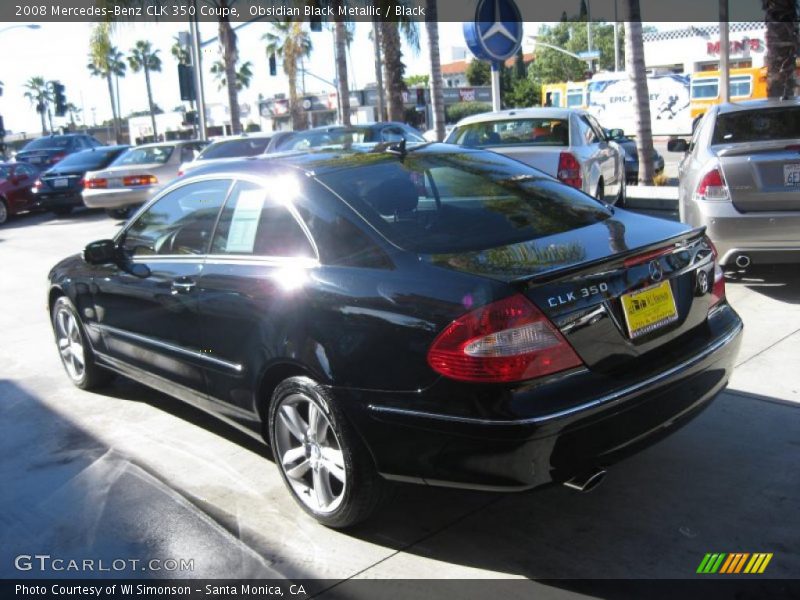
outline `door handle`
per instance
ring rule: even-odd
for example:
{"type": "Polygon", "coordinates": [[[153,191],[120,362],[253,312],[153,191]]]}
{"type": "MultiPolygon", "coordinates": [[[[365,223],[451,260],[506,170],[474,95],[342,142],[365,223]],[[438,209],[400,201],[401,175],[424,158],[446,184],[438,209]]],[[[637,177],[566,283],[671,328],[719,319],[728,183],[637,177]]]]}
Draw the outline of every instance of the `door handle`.
{"type": "Polygon", "coordinates": [[[180,293],[187,293],[192,291],[196,285],[196,282],[188,278],[182,278],[173,281],[171,286],[171,290],[173,294],[180,293]]]}

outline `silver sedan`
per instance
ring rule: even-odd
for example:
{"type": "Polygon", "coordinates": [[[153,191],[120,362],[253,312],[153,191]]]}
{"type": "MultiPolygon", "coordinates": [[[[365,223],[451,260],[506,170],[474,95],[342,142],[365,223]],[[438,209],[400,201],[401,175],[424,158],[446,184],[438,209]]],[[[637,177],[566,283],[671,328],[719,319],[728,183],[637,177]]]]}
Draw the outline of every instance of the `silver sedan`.
{"type": "Polygon", "coordinates": [[[705,226],[718,251],[720,264],[745,268],[752,264],[800,262],[800,100],[759,100],[712,106],[698,125],[690,143],[683,139],[670,140],[668,150],[686,153],[679,167],[679,208],[681,220],[694,226],[705,226]]]}
{"type": "Polygon", "coordinates": [[[132,208],[145,203],[166,184],[177,178],[180,164],[192,160],[204,146],[206,142],[195,141],[175,141],[142,145],[130,149],[121,155],[108,167],[102,170],[86,173],[82,195],[84,204],[90,208],[103,208],[113,218],[126,218],[132,208]]]}
{"type": "Polygon", "coordinates": [[[626,190],[624,151],[607,134],[593,116],[583,110],[542,107],[535,107],[479,114],[462,119],[445,139],[446,143],[486,149],[515,158],[595,197],[613,203],[624,204],[626,190]]]}

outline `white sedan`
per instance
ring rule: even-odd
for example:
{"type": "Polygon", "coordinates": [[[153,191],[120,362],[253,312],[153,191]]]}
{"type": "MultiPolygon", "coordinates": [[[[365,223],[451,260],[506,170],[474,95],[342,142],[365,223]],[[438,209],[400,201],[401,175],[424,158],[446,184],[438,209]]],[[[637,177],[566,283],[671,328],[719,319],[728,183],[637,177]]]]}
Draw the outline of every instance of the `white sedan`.
{"type": "Polygon", "coordinates": [[[517,159],[540,170],[599,199],[621,205],[625,200],[625,180],[624,151],[613,141],[607,137],[605,131],[591,114],[581,110],[543,107],[507,110],[474,115],[461,120],[446,138],[444,142],[489,150],[517,159]]]}

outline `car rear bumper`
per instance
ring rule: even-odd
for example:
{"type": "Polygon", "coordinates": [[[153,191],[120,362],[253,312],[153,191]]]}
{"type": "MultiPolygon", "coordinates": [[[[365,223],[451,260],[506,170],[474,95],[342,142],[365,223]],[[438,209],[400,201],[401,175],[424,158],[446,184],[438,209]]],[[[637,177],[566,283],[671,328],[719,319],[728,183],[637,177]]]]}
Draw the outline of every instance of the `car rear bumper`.
{"type": "Polygon", "coordinates": [[[85,189],[82,195],[84,205],[90,208],[96,208],[111,209],[143,204],[151,199],[160,188],[157,186],[147,186],[149,187],[133,188],[99,189],[85,189]]]}
{"type": "MultiPolygon", "coordinates": [[[[416,409],[413,394],[402,404],[386,402],[387,394],[358,392],[342,405],[369,448],[382,475],[389,479],[455,487],[491,490],[521,490],[568,479],[588,469],[605,466],[659,439],[694,417],[724,389],[731,374],[741,339],[742,323],[730,306],[724,303],[715,312],[712,338],[703,348],[649,376],[594,396],[587,396],[578,404],[561,410],[524,418],[511,418],[485,409],[485,414],[467,416],[438,413],[425,409],[416,409]]],[[[488,398],[486,406],[507,406],[535,403],[539,392],[534,388],[502,398],[505,393],[498,389],[496,402],[488,398]]]]}
{"type": "Polygon", "coordinates": [[[34,206],[45,210],[62,207],[69,207],[82,206],[83,202],[82,197],[80,192],[68,192],[66,193],[38,194],[34,202],[34,206]]]}
{"type": "Polygon", "coordinates": [[[740,213],[730,202],[709,202],[703,203],[691,201],[695,204],[696,218],[690,218],[691,224],[698,226],[704,225],[707,229],[707,233],[717,247],[722,265],[733,265],[740,256],[747,256],[752,264],[800,262],[800,212],[756,212],[740,213]]]}

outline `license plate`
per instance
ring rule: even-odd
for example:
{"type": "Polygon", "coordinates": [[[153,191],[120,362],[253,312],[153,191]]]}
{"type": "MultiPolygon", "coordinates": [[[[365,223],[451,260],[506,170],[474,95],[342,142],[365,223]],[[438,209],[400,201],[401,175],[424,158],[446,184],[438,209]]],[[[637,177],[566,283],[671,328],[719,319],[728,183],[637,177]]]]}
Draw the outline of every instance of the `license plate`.
{"type": "Polygon", "coordinates": [[[58,188],[59,187],[67,187],[68,185],[68,180],[65,178],[61,178],[57,179],[53,179],[53,186],[58,188]]]}
{"type": "Polygon", "coordinates": [[[657,284],[636,292],[626,294],[621,297],[623,309],[630,337],[635,338],[653,331],[677,320],[678,314],[669,280],[657,284]]]}
{"type": "Polygon", "coordinates": [[[784,172],[784,185],[787,187],[800,187],[800,164],[787,164],[783,166],[784,172]]]}

